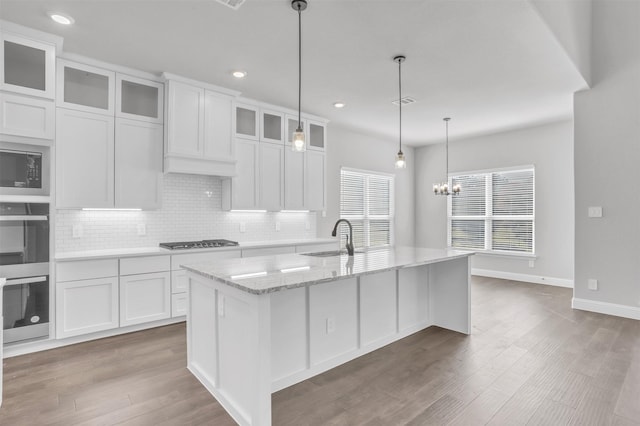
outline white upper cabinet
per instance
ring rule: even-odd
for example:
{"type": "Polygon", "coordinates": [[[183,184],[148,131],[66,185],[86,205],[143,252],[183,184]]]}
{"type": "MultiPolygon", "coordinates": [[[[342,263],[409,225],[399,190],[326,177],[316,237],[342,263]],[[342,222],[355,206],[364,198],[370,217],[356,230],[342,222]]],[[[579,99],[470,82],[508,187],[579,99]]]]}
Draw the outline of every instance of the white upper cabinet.
{"type": "Polygon", "coordinates": [[[55,97],[55,63],[56,45],[43,42],[11,33],[1,32],[0,37],[0,56],[2,56],[4,66],[0,67],[0,90],[10,91],[16,93],[52,99],[55,97]]]}
{"type": "Polygon", "coordinates": [[[235,137],[253,140],[259,140],[259,110],[257,107],[250,105],[237,103],[235,107],[235,137]]]}
{"type": "Polygon", "coordinates": [[[234,145],[232,135],[232,119],[233,101],[231,97],[227,96],[223,96],[207,90],[205,91],[204,144],[204,157],[207,159],[219,160],[233,163],[235,161],[234,152],[234,145]]]}
{"type": "Polygon", "coordinates": [[[165,172],[170,172],[224,176],[233,176],[235,172],[235,162],[233,137],[234,95],[209,89],[207,85],[171,75],[165,74],[167,81],[167,106],[166,117],[167,137],[165,151],[165,172]]]}
{"type": "Polygon", "coordinates": [[[0,97],[0,134],[31,138],[46,139],[50,140],[54,139],[55,133],[55,106],[52,100],[3,93],[0,97]]]}
{"type": "Polygon", "coordinates": [[[114,208],[114,117],[101,114],[58,108],[56,119],[56,208],[114,208]]]}
{"type": "Polygon", "coordinates": [[[204,137],[204,89],[179,82],[173,81],[167,82],[168,93],[167,102],[168,114],[167,127],[168,131],[167,146],[167,155],[172,155],[201,157],[204,137]]]}
{"type": "Polygon", "coordinates": [[[305,152],[295,152],[285,147],[284,170],[284,208],[287,210],[305,210],[305,152]]]}
{"type": "Polygon", "coordinates": [[[305,194],[305,209],[315,211],[325,210],[326,206],[326,195],[325,184],[326,178],[325,153],[311,150],[305,152],[305,170],[304,174],[305,194]]]}
{"type": "Polygon", "coordinates": [[[57,93],[56,100],[57,106],[77,110],[114,116],[115,92],[114,88],[115,72],[92,66],[62,59],[58,59],[57,82],[57,93]]]}
{"type": "Polygon", "coordinates": [[[259,153],[259,193],[260,207],[269,211],[278,211],[284,209],[284,146],[281,144],[261,143],[259,153]]]}
{"type": "Polygon", "coordinates": [[[267,142],[283,144],[285,139],[284,134],[284,114],[282,113],[270,110],[261,110],[260,117],[260,138],[261,142],[267,142]]]}
{"type": "Polygon", "coordinates": [[[143,121],[147,121],[153,123],[162,123],[164,115],[164,105],[163,101],[164,91],[164,84],[122,74],[117,73],[116,76],[115,92],[116,98],[116,117],[143,121]]]}
{"type": "MultiPolygon", "coordinates": [[[[287,145],[290,146],[293,142],[293,134],[296,130],[298,126],[298,117],[293,115],[288,114],[286,117],[286,133],[285,140],[287,145]]],[[[304,131],[306,124],[306,119],[302,118],[300,123],[304,131]]],[[[308,148],[308,139],[306,142],[308,148]]]]}
{"type": "Polygon", "coordinates": [[[324,151],[326,143],[326,128],[324,123],[308,120],[307,133],[307,142],[308,144],[307,148],[311,150],[315,150],[324,151]]]}
{"type": "Polygon", "coordinates": [[[258,209],[259,205],[259,142],[251,140],[239,139],[236,142],[236,173],[234,177],[223,181],[223,193],[222,206],[224,210],[235,210],[258,209]]]}
{"type": "Polygon", "coordinates": [[[161,204],[162,183],[163,125],[135,120],[117,119],[115,131],[115,207],[122,208],[141,208],[147,210],[160,208],[161,204]]]}

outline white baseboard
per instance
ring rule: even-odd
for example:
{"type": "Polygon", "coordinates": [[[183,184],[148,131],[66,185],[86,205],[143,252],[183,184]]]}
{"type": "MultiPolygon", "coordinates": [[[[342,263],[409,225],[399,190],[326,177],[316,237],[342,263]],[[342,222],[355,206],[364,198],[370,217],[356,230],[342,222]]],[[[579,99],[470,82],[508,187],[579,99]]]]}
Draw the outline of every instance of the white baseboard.
{"type": "Polygon", "coordinates": [[[638,320],[640,320],[640,307],[631,306],[590,300],[586,299],[572,298],[572,308],[587,311],[605,314],[638,320]]]}
{"type": "Polygon", "coordinates": [[[525,274],[507,272],[473,268],[471,270],[471,275],[511,280],[525,282],[562,287],[569,288],[574,288],[574,280],[551,277],[547,277],[525,274]]]}

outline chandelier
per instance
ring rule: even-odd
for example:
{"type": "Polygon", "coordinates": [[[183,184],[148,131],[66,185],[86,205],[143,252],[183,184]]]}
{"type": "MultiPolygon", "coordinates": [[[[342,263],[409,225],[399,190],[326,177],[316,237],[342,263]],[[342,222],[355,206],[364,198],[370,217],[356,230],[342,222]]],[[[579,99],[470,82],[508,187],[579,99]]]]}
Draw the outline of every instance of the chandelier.
{"type": "Polygon", "coordinates": [[[451,118],[447,117],[442,119],[445,121],[446,131],[445,151],[446,159],[446,168],[445,181],[439,183],[433,184],[433,190],[435,195],[442,195],[446,196],[451,195],[459,195],[461,188],[462,187],[458,184],[453,185],[451,191],[449,189],[448,176],[449,178],[448,167],[448,125],[451,118]]]}

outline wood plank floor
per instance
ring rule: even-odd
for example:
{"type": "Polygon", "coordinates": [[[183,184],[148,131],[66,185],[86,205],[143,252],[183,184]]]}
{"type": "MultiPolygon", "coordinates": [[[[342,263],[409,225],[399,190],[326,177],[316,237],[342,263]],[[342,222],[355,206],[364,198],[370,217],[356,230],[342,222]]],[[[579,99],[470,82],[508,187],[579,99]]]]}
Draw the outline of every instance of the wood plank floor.
{"type": "MultiPolygon", "coordinates": [[[[272,398],[274,425],[579,425],[640,425],[640,322],[570,309],[571,290],[509,281],[474,277],[472,283],[472,335],[468,336],[432,327],[337,368],[274,394],[272,398]]],[[[184,323],[4,360],[4,402],[0,412],[0,425],[226,425],[235,423],[186,369],[186,348],[184,323]]]]}

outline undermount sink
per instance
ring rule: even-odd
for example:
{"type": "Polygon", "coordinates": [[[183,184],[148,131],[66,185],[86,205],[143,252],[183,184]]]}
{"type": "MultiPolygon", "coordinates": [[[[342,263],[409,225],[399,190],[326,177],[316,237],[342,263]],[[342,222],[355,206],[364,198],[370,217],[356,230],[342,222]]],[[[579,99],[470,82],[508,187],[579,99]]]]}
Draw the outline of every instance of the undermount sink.
{"type": "MultiPolygon", "coordinates": [[[[300,253],[301,255],[319,257],[329,257],[334,256],[347,255],[347,251],[345,250],[334,250],[332,251],[313,252],[311,253],[300,253]]],[[[355,253],[362,253],[362,251],[355,251],[355,253]]]]}

